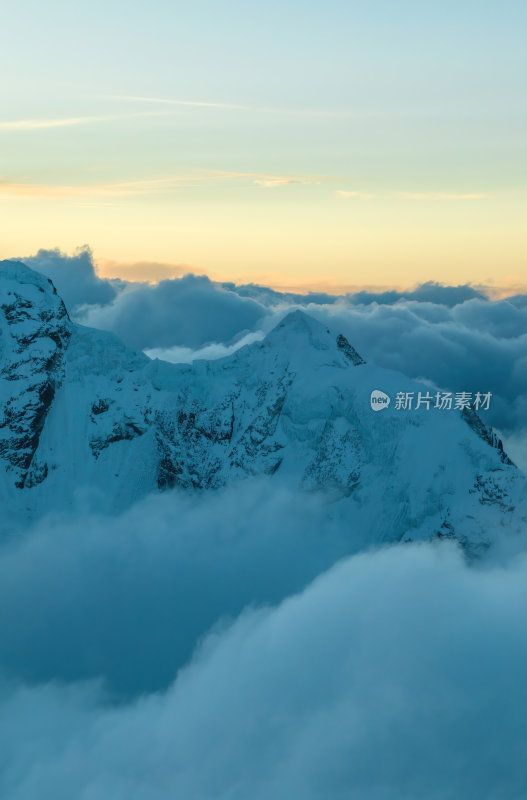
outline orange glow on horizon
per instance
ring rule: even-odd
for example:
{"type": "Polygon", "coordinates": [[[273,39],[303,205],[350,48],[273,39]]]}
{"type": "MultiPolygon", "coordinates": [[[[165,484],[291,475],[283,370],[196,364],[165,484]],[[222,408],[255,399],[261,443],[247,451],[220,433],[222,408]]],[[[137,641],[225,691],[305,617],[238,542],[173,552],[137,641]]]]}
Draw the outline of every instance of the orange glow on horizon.
{"type": "MultiPolygon", "coordinates": [[[[412,291],[427,281],[415,282],[410,284],[364,283],[344,283],[328,280],[289,282],[283,282],[275,276],[260,274],[239,275],[233,278],[232,274],[214,273],[201,266],[192,264],[172,264],[160,262],[120,262],[104,259],[96,259],[96,268],[98,276],[109,279],[118,278],[131,281],[154,283],[167,279],[180,278],[187,274],[202,275],[209,277],[212,281],[233,283],[237,285],[254,284],[268,288],[281,293],[322,293],[333,295],[353,294],[362,291],[374,292],[397,291],[412,291]]],[[[504,279],[504,284],[465,282],[486,295],[493,301],[520,294],[527,294],[527,283],[522,283],[518,276],[511,276],[504,279]]]]}

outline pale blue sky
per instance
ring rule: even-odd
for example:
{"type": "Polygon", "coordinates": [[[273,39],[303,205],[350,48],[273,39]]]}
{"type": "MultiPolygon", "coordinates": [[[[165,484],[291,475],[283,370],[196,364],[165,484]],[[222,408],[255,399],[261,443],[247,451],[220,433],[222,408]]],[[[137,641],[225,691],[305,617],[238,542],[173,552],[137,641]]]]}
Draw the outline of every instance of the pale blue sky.
{"type": "Polygon", "coordinates": [[[458,260],[467,280],[497,279],[502,270],[521,280],[525,264],[521,223],[526,185],[527,110],[525,101],[527,5],[523,2],[266,2],[45,2],[23,0],[2,8],[2,72],[9,77],[0,90],[0,200],[7,227],[2,256],[42,246],[91,243],[100,259],[184,261],[224,276],[294,270],[290,281],[299,283],[303,263],[309,262],[308,280],[316,280],[316,259],[328,254],[320,270],[328,280],[358,282],[373,263],[383,283],[405,281],[440,277],[443,258],[446,279],[458,260]],[[320,237],[302,244],[302,230],[315,224],[320,237]],[[172,219],[184,219],[185,230],[171,237],[172,219]],[[496,237],[490,242],[474,242],[478,229],[496,237]],[[502,264],[494,265],[500,237],[504,244],[502,264]],[[439,242],[453,244],[437,257],[439,242]],[[180,101],[213,105],[181,105],[180,101]]]}

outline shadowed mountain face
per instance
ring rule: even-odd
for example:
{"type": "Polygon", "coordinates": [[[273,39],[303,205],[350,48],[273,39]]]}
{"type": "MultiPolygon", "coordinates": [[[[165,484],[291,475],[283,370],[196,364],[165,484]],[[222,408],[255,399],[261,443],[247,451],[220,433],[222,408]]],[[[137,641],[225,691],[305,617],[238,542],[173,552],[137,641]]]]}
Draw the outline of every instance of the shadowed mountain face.
{"type": "Polygon", "coordinates": [[[3,386],[0,413],[1,436],[0,441],[0,454],[6,463],[6,469],[13,474],[15,486],[20,489],[38,483],[46,477],[47,468],[45,464],[39,465],[35,455],[43,428],[56,391],[64,377],[64,358],[72,328],[65,306],[48,279],[13,262],[3,262],[0,277],[2,284],[1,304],[0,375],[3,386]]]}
{"type": "Polygon", "coordinates": [[[152,360],[129,350],[113,335],[72,324],[50,281],[19,263],[0,263],[0,460],[3,466],[0,499],[7,510],[4,528],[48,511],[72,508],[79,498],[104,510],[120,510],[148,493],[177,487],[190,490],[216,489],[251,475],[326,494],[333,513],[343,513],[352,535],[366,543],[390,540],[454,536],[473,547],[486,546],[493,530],[519,527],[526,516],[524,476],[509,462],[496,436],[473,411],[398,410],[392,405],[381,413],[371,411],[369,397],[374,388],[390,393],[426,390],[402,375],[367,364],[342,334],[330,330],[299,310],[288,315],[263,341],[252,344],[223,359],[180,366],[152,360]]]}

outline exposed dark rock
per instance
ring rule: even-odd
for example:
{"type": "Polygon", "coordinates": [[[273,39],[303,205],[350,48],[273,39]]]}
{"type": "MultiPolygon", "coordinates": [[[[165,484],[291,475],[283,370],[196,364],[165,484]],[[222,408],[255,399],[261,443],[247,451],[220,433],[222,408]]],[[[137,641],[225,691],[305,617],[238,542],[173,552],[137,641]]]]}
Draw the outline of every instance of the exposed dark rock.
{"type": "Polygon", "coordinates": [[[108,411],[113,401],[110,399],[104,398],[100,398],[91,405],[91,411],[93,415],[99,415],[108,411]]]}
{"type": "Polygon", "coordinates": [[[367,363],[352,346],[343,334],[339,334],[336,340],[338,348],[342,351],[347,358],[356,366],[358,366],[367,363]]]}
{"type": "Polygon", "coordinates": [[[91,436],[89,442],[90,448],[95,458],[98,459],[102,451],[112,444],[117,442],[134,439],[141,436],[146,432],[146,428],[141,427],[137,422],[124,416],[123,419],[114,423],[110,433],[106,435],[97,435],[91,436]]]}
{"type": "Polygon", "coordinates": [[[504,464],[513,465],[512,461],[505,452],[502,441],[492,429],[484,424],[474,409],[470,408],[463,408],[461,414],[462,417],[465,421],[480,438],[487,442],[492,447],[499,451],[501,460],[504,464]]]}

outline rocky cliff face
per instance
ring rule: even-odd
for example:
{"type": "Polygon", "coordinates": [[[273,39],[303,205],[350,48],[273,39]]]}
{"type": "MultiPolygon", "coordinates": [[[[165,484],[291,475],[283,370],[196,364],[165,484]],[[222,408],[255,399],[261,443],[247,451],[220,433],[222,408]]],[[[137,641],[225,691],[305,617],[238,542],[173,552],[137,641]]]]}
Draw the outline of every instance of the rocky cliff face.
{"type": "Polygon", "coordinates": [[[64,305],[49,280],[13,262],[3,262],[1,270],[0,323],[0,379],[3,385],[2,400],[0,407],[0,454],[12,475],[15,488],[31,487],[45,479],[48,467],[35,458],[43,428],[57,389],[63,381],[65,352],[70,339],[72,326],[64,305]]]}
{"type": "Polygon", "coordinates": [[[351,534],[368,542],[453,535],[473,547],[486,545],[496,530],[523,525],[527,514],[525,477],[509,462],[497,437],[474,412],[404,411],[392,407],[374,414],[369,405],[370,391],[417,391],[424,388],[394,372],[366,364],[342,334],[329,330],[299,310],[288,315],[266,338],[217,361],[174,366],[127,350],[115,336],[72,324],[50,281],[18,263],[2,262],[0,271],[0,461],[3,467],[0,498],[12,521],[74,506],[81,495],[98,508],[122,509],[149,492],[169,489],[210,490],[251,476],[323,493],[347,520],[351,534]]]}

